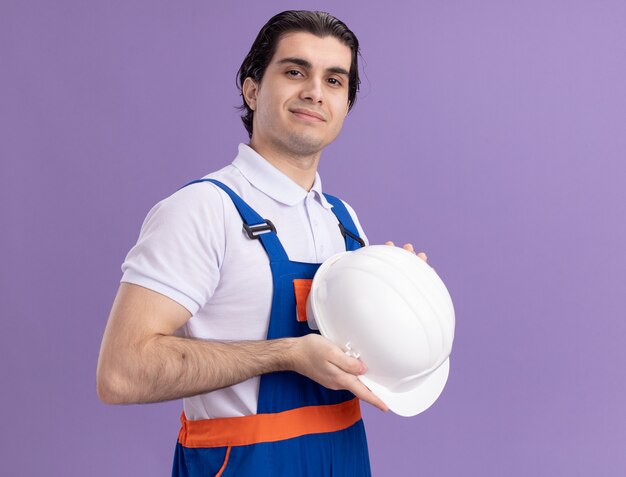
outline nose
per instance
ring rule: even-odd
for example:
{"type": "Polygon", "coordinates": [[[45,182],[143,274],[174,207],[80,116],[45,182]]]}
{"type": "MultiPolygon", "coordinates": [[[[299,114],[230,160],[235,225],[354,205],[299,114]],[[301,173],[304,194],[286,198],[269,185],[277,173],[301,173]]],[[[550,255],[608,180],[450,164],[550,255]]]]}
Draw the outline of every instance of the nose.
{"type": "Polygon", "coordinates": [[[300,95],[301,99],[307,101],[319,104],[322,104],[323,100],[323,93],[322,82],[321,78],[317,78],[312,76],[306,80],[308,81],[303,82],[303,87],[300,95]]]}

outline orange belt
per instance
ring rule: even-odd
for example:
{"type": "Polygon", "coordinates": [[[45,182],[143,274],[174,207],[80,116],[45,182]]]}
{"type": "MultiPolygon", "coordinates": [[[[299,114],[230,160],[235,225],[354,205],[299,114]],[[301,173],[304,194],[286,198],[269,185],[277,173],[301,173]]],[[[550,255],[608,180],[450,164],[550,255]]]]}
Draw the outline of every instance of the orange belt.
{"type": "Polygon", "coordinates": [[[339,404],[316,406],[308,406],[277,413],[260,414],[238,417],[188,421],[183,411],[181,418],[182,425],[178,438],[178,442],[185,447],[194,448],[203,448],[248,445],[264,442],[274,442],[309,434],[333,432],[345,429],[358,421],[361,417],[360,407],[358,397],[339,404]]]}

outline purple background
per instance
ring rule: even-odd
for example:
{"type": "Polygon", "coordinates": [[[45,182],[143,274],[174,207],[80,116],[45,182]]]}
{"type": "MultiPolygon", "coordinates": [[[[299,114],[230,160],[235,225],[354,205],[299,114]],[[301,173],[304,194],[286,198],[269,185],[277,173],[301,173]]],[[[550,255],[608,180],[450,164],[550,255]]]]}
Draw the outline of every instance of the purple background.
{"type": "Polygon", "coordinates": [[[626,4],[622,1],[407,1],[385,8],[381,2],[135,1],[1,1],[0,6],[0,130],[2,239],[0,345],[2,373],[0,475],[166,476],[170,471],[181,403],[112,407],[99,403],[95,390],[95,371],[100,341],[121,274],[119,268],[149,208],[184,183],[230,163],[246,134],[234,108],[239,103],[234,74],[261,26],[273,14],[288,8],[326,9],[345,21],[359,35],[364,59],[362,91],[339,139],[323,155],[321,169],[325,190],[341,195],[355,207],[372,243],[413,241],[448,284],[458,315],[450,378],[441,399],[423,415],[406,419],[363,406],[375,476],[626,475],[625,292],[626,240],[626,4]]]}

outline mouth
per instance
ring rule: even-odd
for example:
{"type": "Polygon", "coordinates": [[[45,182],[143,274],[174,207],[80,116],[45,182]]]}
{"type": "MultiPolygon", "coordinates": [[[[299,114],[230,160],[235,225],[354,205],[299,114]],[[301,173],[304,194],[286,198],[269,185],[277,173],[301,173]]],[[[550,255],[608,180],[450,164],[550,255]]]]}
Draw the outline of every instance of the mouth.
{"type": "Polygon", "coordinates": [[[325,121],[324,117],[320,114],[306,109],[298,108],[296,109],[291,109],[290,112],[299,118],[307,121],[316,122],[323,122],[325,121]]]}

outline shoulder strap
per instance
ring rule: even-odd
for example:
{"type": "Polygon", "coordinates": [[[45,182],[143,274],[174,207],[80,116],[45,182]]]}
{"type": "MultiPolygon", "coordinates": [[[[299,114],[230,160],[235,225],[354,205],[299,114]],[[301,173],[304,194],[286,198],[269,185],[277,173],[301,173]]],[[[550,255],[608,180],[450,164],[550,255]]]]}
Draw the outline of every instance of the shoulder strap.
{"type": "Polygon", "coordinates": [[[359,235],[358,230],[351,216],[342,200],[329,194],[323,193],[329,203],[333,206],[332,210],[339,222],[339,227],[341,232],[344,237],[347,251],[352,251],[365,246],[365,243],[359,235]]]}
{"type": "Polygon", "coordinates": [[[201,182],[210,182],[219,187],[230,197],[241,217],[243,222],[243,227],[247,234],[252,239],[259,239],[267,253],[271,261],[284,260],[288,260],[288,257],[277,235],[276,229],[270,220],[264,219],[230,188],[221,182],[214,179],[199,179],[190,182],[182,187],[201,182]]]}

